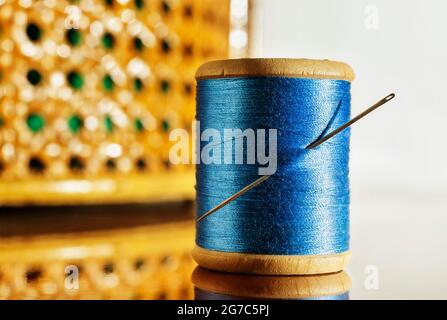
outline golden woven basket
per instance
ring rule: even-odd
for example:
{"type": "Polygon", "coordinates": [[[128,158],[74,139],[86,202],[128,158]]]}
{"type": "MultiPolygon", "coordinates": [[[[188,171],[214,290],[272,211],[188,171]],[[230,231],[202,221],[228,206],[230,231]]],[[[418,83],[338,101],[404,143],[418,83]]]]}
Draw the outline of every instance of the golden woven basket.
{"type": "Polygon", "coordinates": [[[164,209],[154,204],[163,202],[176,203],[194,198],[194,168],[188,165],[174,166],[168,161],[170,129],[178,128],[190,129],[195,110],[195,70],[206,60],[246,55],[249,0],[0,0],[0,299],[167,299],[192,298],[191,273],[195,265],[189,254],[194,242],[191,206],[164,209]],[[135,205],[127,203],[153,203],[135,205]]]}
{"type": "Polygon", "coordinates": [[[194,74],[197,67],[206,60],[229,57],[230,0],[0,0],[0,205],[90,203],[110,203],[193,199],[194,178],[192,165],[171,166],[168,157],[170,145],[169,133],[172,128],[190,129],[195,110],[195,87],[194,74]]]}

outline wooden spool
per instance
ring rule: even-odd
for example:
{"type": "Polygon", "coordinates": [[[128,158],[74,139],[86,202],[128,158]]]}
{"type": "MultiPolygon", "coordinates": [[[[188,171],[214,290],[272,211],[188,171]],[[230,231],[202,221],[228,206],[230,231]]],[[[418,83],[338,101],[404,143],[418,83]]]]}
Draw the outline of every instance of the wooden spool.
{"type": "MultiPolygon", "coordinates": [[[[350,251],[336,254],[318,255],[273,255],[257,254],[235,253],[210,250],[196,246],[192,253],[195,260],[202,267],[218,271],[239,273],[273,275],[307,275],[331,273],[344,270],[351,256],[350,251]]],[[[326,60],[294,59],[263,59],[234,59],[213,61],[203,64],[196,73],[196,80],[224,78],[247,77],[273,77],[296,78],[327,79],[353,81],[355,77],[353,70],[349,65],[341,62],[326,60]]]]}
{"type": "Polygon", "coordinates": [[[347,293],[349,292],[351,285],[350,277],[344,272],[335,273],[326,275],[310,276],[261,276],[224,273],[213,271],[198,267],[193,271],[192,280],[194,286],[202,291],[229,297],[235,297],[249,299],[306,299],[331,297],[347,293]]]}

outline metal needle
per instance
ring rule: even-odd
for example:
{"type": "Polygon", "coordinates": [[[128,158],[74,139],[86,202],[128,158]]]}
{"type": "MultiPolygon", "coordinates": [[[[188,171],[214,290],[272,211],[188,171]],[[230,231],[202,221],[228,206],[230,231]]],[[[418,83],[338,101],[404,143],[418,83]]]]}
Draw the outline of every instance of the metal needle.
{"type": "MultiPolygon", "coordinates": [[[[307,146],[306,149],[310,150],[320,145],[336,135],[353,124],[367,115],[373,111],[391,100],[395,97],[395,93],[391,93],[385,97],[340,127],[334,130],[328,134],[307,146]]],[[[272,176],[270,175],[265,175],[256,180],[239,191],[223,201],[219,204],[199,217],[196,221],[199,222],[208,216],[217,211],[231,202],[257,186],[272,176]]]]}
{"type": "Polygon", "coordinates": [[[391,100],[395,97],[395,93],[391,93],[358,115],[343,125],[336,129],[331,132],[320,139],[307,146],[306,149],[312,149],[320,145],[331,138],[350,126],[367,115],[373,111],[391,100]]]}

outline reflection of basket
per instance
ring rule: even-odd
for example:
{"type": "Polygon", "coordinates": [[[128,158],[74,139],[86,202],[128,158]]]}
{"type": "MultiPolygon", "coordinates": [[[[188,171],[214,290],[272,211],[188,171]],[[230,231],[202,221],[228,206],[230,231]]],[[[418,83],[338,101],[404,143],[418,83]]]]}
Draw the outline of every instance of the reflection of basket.
{"type": "Polygon", "coordinates": [[[3,217],[2,224],[10,229],[14,229],[13,225],[20,224],[20,219],[30,220],[34,225],[23,226],[13,232],[21,237],[0,237],[0,299],[192,299],[192,287],[190,283],[190,276],[195,264],[190,257],[190,251],[193,245],[194,230],[192,222],[187,220],[189,208],[156,208],[152,214],[145,214],[149,207],[137,208],[121,206],[118,208],[90,209],[99,213],[92,219],[92,212],[78,213],[79,210],[69,209],[63,214],[55,209],[45,209],[38,213],[39,218],[26,217],[20,218],[18,214],[11,218],[3,217]],[[51,230],[69,228],[67,221],[77,222],[65,234],[51,232],[51,230]],[[76,288],[76,271],[79,275],[76,288]],[[78,230],[91,230],[85,233],[78,230]]]}
{"type": "Polygon", "coordinates": [[[168,160],[168,133],[172,127],[189,129],[194,115],[194,74],[196,67],[205,60],[228,56],[229,0],[200,0],[128,0],[32,1],[4,0],[0,7],[0,205],[31,203],[45,204],[167,200],[193,198],[193,167],[171,166],[168,160]]]}

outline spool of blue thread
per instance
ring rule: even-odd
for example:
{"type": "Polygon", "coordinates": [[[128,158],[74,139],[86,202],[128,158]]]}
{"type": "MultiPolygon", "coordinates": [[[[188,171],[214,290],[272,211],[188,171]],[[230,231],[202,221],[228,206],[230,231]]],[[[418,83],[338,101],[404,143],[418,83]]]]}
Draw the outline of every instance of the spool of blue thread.
{"type": "Polygon", "coordinates": [[[351,287],[351,279],[345,272],[341,272],[324,275],[290,276],[268,276],[246,275],[226,273],[213,271],[199,267],[194,270],[191,278],[195,288],[195,300],[247,300],[270,299],[297,300],[349,300],[349,291],[351,287]]]}
{"type": "MultiPolygon", "coordinates": [[[[329,273],[343,270],[350,256],[349,245],[349,184],[348,173],[349,151],[349,128],[315,149],[307,150],[306,147],[350,119],[350,82],[355,78],[352,69],[344,63],[326,60],[290,59],[236,59],[210,62],[200,67],[196,74],[197,84],[197,119],[200,123],[200,132],[210,129],[218,130],[223,138],[225,129],[277,130],[277,170],[271,178],[218,211],[197,223],[196,242],[193,256],[199,265],[209,269],[228,272],[261,274],[300,275],[329,273]]],[[[224,164],[223,157],[219,164],[197,164],[197,213],[198,217],[258,178],[260,164],[224,164]]],[[[222,151],[235,141],[214,141],[209,144],[222,143],[222,151]]],[[[203,150],[206,145],[201,145],[201,155],[203,150]]]]}

